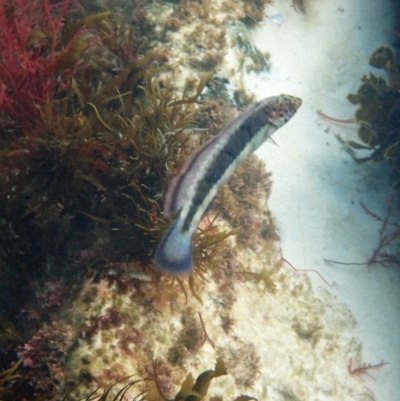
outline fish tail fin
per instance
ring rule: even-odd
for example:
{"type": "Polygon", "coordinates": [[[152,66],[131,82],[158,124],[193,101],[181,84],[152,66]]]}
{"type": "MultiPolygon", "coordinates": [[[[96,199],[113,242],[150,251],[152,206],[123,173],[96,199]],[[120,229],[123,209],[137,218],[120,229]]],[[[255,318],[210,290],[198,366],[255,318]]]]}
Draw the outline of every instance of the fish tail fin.
{"type": "Polygon", "coordinates": [[[168,229],[165,233],[155,253],[154,262],[157,267],[162,273],[173,276],[184,276],[191,275],[193,271],[192,242],[192,237],[190,232],[180,230],[182,227],[180,216],[168,229]]]}

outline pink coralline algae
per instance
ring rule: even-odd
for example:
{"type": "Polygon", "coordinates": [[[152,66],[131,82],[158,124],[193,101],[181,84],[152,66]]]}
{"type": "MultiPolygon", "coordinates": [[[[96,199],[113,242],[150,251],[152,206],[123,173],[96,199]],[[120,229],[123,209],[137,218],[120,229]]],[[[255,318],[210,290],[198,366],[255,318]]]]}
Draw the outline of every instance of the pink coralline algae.
{"type": "Polygon", "coordinates": [[[72,343],[73,337],[73,331],[71,326],[63,321],[58,321],[38,331],[29,341],[19,348],[17,353],[18,357],[22,359],[22,364],[25,371],[24,376],[28,378],[29,382],[36,391],[42,390],[46,392],[53,391],[61,387],[64,383],[64,378],[63,367],[67,354],[67,352],[72,343]]]}

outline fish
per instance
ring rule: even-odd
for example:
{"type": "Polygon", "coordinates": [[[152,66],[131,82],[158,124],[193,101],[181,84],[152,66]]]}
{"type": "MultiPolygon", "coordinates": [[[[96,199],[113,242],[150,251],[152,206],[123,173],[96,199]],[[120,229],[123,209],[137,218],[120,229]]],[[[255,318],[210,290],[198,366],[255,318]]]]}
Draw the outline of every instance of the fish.
{"type": "Polygon", "coordinates": [[[174,277],[191,276],[193,272],[192,239],[196,232],[201,220],[211,207],[212,202],[221,186],[226,182],[236,168],[252,153],[257,149],[277,130],[286,124],[294,115],[302,103],[302,99],[289,95],[282,95],[266,98],[249,106],[243,113],[220,132],[192,153],[186,161],[178,175],[173,178],[168,188],[165,199],[163,214],[168,217],[179,212],[178,217],[166,231],[155,252],[154,263],[163,274],[174,277]]]}

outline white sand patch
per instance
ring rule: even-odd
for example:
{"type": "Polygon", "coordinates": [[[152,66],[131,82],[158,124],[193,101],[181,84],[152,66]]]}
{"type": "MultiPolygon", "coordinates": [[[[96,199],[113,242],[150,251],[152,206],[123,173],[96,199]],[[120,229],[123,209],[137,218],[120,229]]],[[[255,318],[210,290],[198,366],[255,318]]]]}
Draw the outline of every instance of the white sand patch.
{"type": "MultiPolygon", "coordinates": [[[[378,267],[326,265],[324,259],[357,262],[367,262],[377,244],[380,224],[365,214],[359,204],[361,200],[374,212],[381,216],[386,214],[387,200],[392,194],[387,178],[391,170],[386,163],[357,165],[336,140],[334,134],[356,139],[356,129],[336,126],[318,118],[316,112],[319,108],[328,114],[341,118],[352,118],[355,109],[346,99],[347,94],[356,93],[362,76],[370,71],[379,76],[379,71],[368,66],[369,57],[380,44],[391,44],[390,34],[393,30],[392,11],[389,1],[306,1],[307,16],[294,13],[287,1],[281,0],[268,9],[269,14],[282,13],[284,18],[280,28],[268,20],[254,32],[254,40],[261,50],[268,49],[272,56],[272,72],[261,77],[249,77],[246,85],[257,93],[258,98],[285,92],[302,97],[304,103],[298,114],[274,139],[280,147],[265,145],[257,152],[273,173],[274,186],[269,204],[278,221],[284,254],[296,267],[318,269],[328,281],[337,283],[334,293],[351,306],[358,323],[357,332],[363,342],[363,359],[365,363],[378,363],[383,359],[391,363],[378,371],[373,372],[376,382],[369,378],[363,379],[374,391],[376,400],[397,400],[399,391],[400,349],[399,338],[400,320],[399,269],[378,267]]],[[[315,275],[311,277],[317,286],[324,286],[315,275]]]]}

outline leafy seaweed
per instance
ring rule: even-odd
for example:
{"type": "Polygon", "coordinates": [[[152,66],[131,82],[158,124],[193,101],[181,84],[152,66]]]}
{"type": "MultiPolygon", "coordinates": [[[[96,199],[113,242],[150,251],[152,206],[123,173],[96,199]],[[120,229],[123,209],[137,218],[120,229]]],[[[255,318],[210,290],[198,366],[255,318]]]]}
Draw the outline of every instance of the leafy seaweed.
{"type": "MultiPolygon", "coordinates": [[[[225,364],[221,357],[217,359],[214,369],[203,371],[195,380],[190,372],[182,383],[179,391],[174,398],[174,401],[201,401],[206,397],[212,380],[228,374],[225,364]]],[[[160,391],[157,382],[157,373],[155,372],[153,377],[146,378],[141,380],[133,380],[122,386],[118,391],[116,395],[112,395],[112,391],[121,383],[130,379],[125,378],[109,386],[102,390],[99,386],[90,396],[86,398],[86,401],[96,400],[101,401],[122,401],[124,395],[132,386],[143,381],[153,381],[156,386],[151,386],[148,390],[138,394],[134,399],[141,397],[149,401],[165,401],[166,399],[160,391]]],[[[257,399],[246,395],[241,395],[233,401],[248,401],[252,400],[257,401],[257,399]]],[[[69,397],[65,396],[62,401],[67,401],[69,397]]]]}
{"type": "MultiPolygon", "coordinates": [[[[358,90],[357,94],[348,94],[348,100],[352,103],[360,106],[356,113],[355,118],[360,125],[358,135],[362,143],[351,141],[348,143],[352,148],[370,150],[370,154],[366,157],[362,158],[354,157],[357,162],[363,163],[371,160],[376,161],[380,161],[386,159],[390,160],[398,175],[400,172],[400,150],[399,146],[400,136],[400,77],[398,69],[398,65],[393,51],[387,46],[381,46],[372,55],[369,61],[370,65],[377,68],[386,70],[389,78],[388,82],[382,78],[378,77],[371,73],[361,78],[362,84],[358,90]]],[[[393,185],[396,190],[400,190],[400,180],[393,185]]]]}

